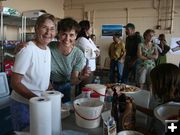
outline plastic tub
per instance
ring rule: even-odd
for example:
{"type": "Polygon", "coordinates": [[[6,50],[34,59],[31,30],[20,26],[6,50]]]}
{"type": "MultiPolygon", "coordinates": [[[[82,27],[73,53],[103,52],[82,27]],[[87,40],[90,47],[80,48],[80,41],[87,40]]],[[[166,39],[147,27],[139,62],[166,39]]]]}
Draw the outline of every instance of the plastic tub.
{"type": "Polygon", "coordinates": [[[82,98],[75,100],[73,104],[74,106],[75,113],[76,123],[79,127],[88,128],[95,128],[99,126],[100,124],[100,118],[103,106],[103,102],[99,100],[90,98],[91,99],[87,98],[82,98]]]}

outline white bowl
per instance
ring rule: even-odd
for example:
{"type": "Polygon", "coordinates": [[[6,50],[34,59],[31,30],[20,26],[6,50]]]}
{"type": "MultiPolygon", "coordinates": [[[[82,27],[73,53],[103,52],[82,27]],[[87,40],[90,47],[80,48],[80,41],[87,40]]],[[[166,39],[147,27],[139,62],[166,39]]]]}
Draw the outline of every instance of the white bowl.
{"type": "Polygon", "coordinates": [[[126,130],[124,131],[122,131],[117,134],[118,135],[145,135],[141,133],[136,131],[126,130]]]}
{"type": "Polygon", "coordinates": [[[180,103],[179,105],[177,104],[163,104],[165,105],[161,105],[157,107],[154,109],[154,113],[155,117],[161,121],[161,122],[165,124],[165,120],[167,120],[174,116],[178,116],[180,109],[180,103]]]}
{"type": "Polygon", "coordinates": [[[89,88],[98,93],[104,96],[105,96],[106,88],[106,86],[101,84],[86,84],[85,87],[89,88]]]}

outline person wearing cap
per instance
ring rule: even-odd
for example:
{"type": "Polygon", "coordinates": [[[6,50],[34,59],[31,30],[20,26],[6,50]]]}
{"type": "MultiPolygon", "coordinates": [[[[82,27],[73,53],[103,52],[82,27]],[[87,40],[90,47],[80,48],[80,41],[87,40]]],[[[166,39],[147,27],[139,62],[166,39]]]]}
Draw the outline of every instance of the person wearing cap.
{"type": "Polygon", "coordinates": [[[124,65],[123,76],[122,81],[123,83],[127,83],[128,81],[129,76],[130,72],[132,73],[133,77],[134,78],[135,78],[136,70],[137,64],[138,66],[138,61],[137,52],[138,44],[142,42],[142,39],[140,35],[135,33],[135,25],[133,23],[129,23],[125,26],[126,32],[126,36],[127,34],[125,48],[126,49],[126,53],[124,65]]]}

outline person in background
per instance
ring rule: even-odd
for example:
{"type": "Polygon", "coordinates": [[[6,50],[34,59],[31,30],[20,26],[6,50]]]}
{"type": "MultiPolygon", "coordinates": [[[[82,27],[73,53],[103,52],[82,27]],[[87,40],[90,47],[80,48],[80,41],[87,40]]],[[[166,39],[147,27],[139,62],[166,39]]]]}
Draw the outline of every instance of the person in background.
{"type": "Polygon", "coordinates": [[[52,57],[51,70],[51,80],[53,88],[63,93],[64,97],[62,98],[62,102],[67,102],[71,100],[71,93],[72,85],[76,85],[80,83],[83,80],[89,77],[90,71],[90,70],[85,67],[86,60],[82,51],[74,45],[79,29],[79,24],[72,18],[64,18],[58,22],[58,34],[57,34],[59,41],[55,42],[51,42],[49,45],[51,52],[52,57]]]}
{"type": "Polygon", "coordinates": [[[142,42],[141,39],[142,39],[140,35],[136,34],[135,33],[135,25],[131,23],[129,23],[125,26],[126,30],[126,36],[127,34],[125,48],[126,49],[126,53],[124,65],[123,75],[122,82],[124,83],[128,83],[128,80],[130,72],[133,76],[134,79],[135,77],[136,71],[138,63],[139,63],[137,55],[137,52],[138,44],[142,42]]]}
{"type": "Polygon", "coordinates": [[[143,35],[144,39],[144,42],[139,44],[138,47],[137,54],[140,61],[140,63],[137,67],[137,75],[136,81],[137,79],[137,84],[142,90],[144,87],[145,82],[147,85],[147,89],[150,90],[151,90],[150,72],[155,66],[155,61],[158,57],[158,53],[156,45],[152,43],[152,41],[155,31],[151,29],[147,29],[144,33],[143,35]]]}
{"type": "Polygon", "coordinates": [[[117,33],[113,35],[113,41],[110,45],[109,50],[109,56],[111,61],[110,62],[110,81],[111,83],[115,83],[115,68],[117,68],[117,82],[120,83],[122,82],[122,76],[124,64],[125,54],[126,54],[125,51],[125,46],[124,42],[120,39],[120,34],[117,33]]]}
{"type": "Polygon", "coordinates": [[[168,47],[165,37],[165,35],[164,34],[160,34],[158,38],[160,42],[158,45],[160,49],[158,49],[159,55],[157,60],[156,61],[156,65],[158,65],[162,63],[166,63],[167,62],[166,58],[166,54],[170,49],[169,45],[168,47]]]}
{"type": "Polygon", "coordinates": [[[44,14],[39,17],[38,18],[35,25],[35,39],[31,41],[29,41],[27,47],[22,49],[17,53],[15,58],[15,62],[11,79],[11,85],[13,89],[12,93],[11,94],[11,114],[12,118],[13,130],[17,131],[21,131],[25,128],[29,127],[29,99],[33,97],[40,96],[41,96],[41,93],[49,89],[50,89],[50,80],[51,58],[51,54],[49,49],[47,46],[50,41],[55,37],[56,31],[55,22],[55,18],[53,15],[49,14],[44,14]]]}
{"type": "Polygon", "coordinates": [[[89,69],[90,67],[91,72],[91,76],[85,80],[80,84],[80,88],[78,89],[81,89],[85,84],[92,83],[94,76],[93,78],[93,73],[96,69],[96,58],[100,55],[100,51],[91,39],[90,36],[92,33],[92,29],[90,25],[90,22],[88,20],[84,20],[79,22],[80,28],[80,32],[78,34],[76,42],[76,46],[80,48],[83,52],[85,56],[87,61],[86,62],[87,64],[86,65],[89,69]]]}
{"type": "Polygon", "coordinates": [[[159,65],[158,65],[153,69],[151,70],[150,75],[152,83],[152,96],[150,100],[150,106],[149,108],[145,108],[141,106],[137,105],[136,104],[136,109],[144,113],[153,118],[150,125],[149,124],[150,129],[149,130],[155,133],[153,135],[157,134],[158,135],[164,135],[165,129],[164,125],[158,120],[155,118],[153,110],[156,107],[159,105],[167,103],[172,101],[180,103],[180,69],[176,65],[169,63],[164,63],[159,65]]]}

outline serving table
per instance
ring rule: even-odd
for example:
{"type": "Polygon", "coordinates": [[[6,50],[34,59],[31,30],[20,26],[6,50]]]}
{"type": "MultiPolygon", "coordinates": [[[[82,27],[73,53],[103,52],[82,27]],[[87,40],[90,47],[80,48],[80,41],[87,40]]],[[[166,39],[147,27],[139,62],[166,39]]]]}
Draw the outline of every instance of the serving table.
{"type": "MultiPolygon", "coordinates": [[[[75,118],[75,113],[72,111],[70,111],[70,116],[66,117],[67,118],[62,119],[62,129],[65,130],[73,130],[81,132],[88,133],[90,135],[103,135],[103,121],[101,118],[101,122],[99,127],[91,129],[88,129],[77,126],[75,118]]],[[[134,98],[136,104],[141,105],[148,108],[149,106],[150,92],[145,90],[140,90],[140,91],[136,93],[130,93],[125,95],[130,96],[134,98]]],[[[147,116],[143,114],[138,111],[137,110],[136,119],[136,126],[139,127],[145,127],[145,124],[147,124],[147,116]]],[[[147,132],[140,128],[137,128],[137,130],[147,135],[150,135],[150,133],[145,133],[147,132]]],[[[106,107],[106,104],[105,105],[106,107]]],[[[109,110],[109,107],[108,108],[109,110]]]]}

